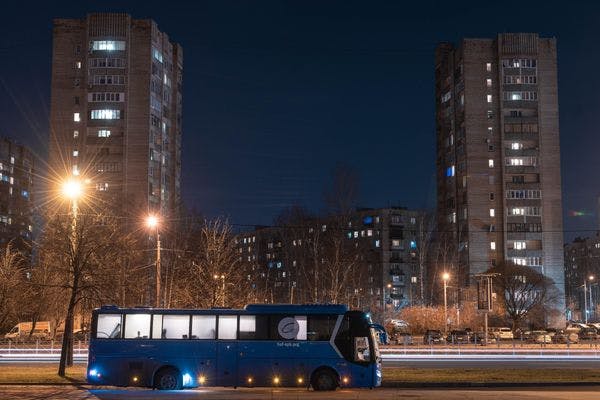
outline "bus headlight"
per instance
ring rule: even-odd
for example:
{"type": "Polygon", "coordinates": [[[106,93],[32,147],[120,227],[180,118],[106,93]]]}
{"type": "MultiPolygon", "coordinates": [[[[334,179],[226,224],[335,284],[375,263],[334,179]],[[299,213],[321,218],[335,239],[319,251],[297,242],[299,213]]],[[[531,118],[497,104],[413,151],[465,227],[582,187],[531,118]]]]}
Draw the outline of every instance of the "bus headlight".
{"type": "Polygon", "coordinates": [[[93,368],[95,369],[90,369],[88,373],[89,377],[91,378],[95,378],[99,376],[97,369],[93,368]]]}
{"type": "Polygon", "coordinates": [[[206,381],[206,377],[204,375],[200,375],[198,378],[198,380],[199,384],[204,385],[206,381]]]}
{"type": "Polygon", "coordinates": [[[190,374],[188,373],[184,373],[182,377],[182,382],[183,386],[188,386],[192,384],[192,378],[190,374]]]}

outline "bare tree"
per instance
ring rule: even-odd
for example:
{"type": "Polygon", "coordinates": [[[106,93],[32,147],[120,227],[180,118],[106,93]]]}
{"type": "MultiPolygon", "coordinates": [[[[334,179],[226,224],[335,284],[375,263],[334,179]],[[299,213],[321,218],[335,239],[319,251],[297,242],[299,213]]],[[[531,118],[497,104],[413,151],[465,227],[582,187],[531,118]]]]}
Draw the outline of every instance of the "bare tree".
{"type": "Polygon", "coordinates": [[[76,308],[83,299],[94,299],[98,303],[115,298],[114,281],[119,279],[115,273],[120,254],[130,251],[131,245],[115,218],[97,214],[88,214],[81,212],[74,221],[71,215],[67,216],[58,214],[48,217],[39,247],[40,262],[46,265],[56,276],[47,282],[51,287],[60,288],[65,300],[64,332],[58,373],[60,377],[65,375],[65,367],[73,364],[73,331],[76,308]]]}
{"type": "Polygon", "coordinates": [[[419,304],[423,305],[425,302],[425,280],[429,258],[429,251],[432,245],[431,241],[435,223],[433,215],[426,212],[421,212],[417,218],[417,234],[416,241],[417,265],[419,277],[419,304]]]}
{"type": "Polygon", "coordinates": [[[21,307],[21,300],[27,297],[25,292],[26,288],[22,260],[19,253],[14,251],[9,243],[0,253],[0,329],[8,329],[16,321],[19,308],[21,307]]]}
{"type": "Polygon", "coordinates": [[[240,307],[246,304],[251,294],[247,272],[241,268],[239,257],[230,226],[227,221],[218,218],[214,220],[205,222],[195,243],[195,253],[192,257],[188,275],[180,292],[185,297],[181,300],[189,306],[198,307],[213,307],[217,306],[240,307]]]}
{"type": "Polygon", "coordinates": [[[534,311],[539,310],[544,314],[552,309],[559,297],[559,292],[551,279],[529,267],[518,265],[508,262],[504,262],[489,270],[488,272],[498,274],[493,281],[496,291],[499,295],[499,300],[503,305],[508,317],[512,322],[512,328],[516,329],[523,320],[532,315],[534,311]]]}

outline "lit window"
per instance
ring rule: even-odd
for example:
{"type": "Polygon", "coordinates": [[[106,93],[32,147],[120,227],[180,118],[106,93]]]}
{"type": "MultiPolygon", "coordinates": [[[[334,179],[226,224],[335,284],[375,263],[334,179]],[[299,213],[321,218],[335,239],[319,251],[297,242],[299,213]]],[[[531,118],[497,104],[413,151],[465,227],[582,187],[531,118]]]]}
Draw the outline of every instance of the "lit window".
{"type": "Polygon", "coordinates": [[[495,241],[491,241],[493,242],[490,242],[490,249],[492,250],[496,250],[496,245],[495,241]]]}
{"type": "Polygon", "coordinates": [[[487,130],[488,130],[488,134],[492,134],[493,132],[493,128],[492,127],[488,127],[487,130]]]}
{"type": "Polygon", "coordinates": [[[492,85],[492,79],[486,79],[486,85],[487,87],[491,87],[492,85]]]}
{"type": "Polygon", "coordinates": [[[102,110],[91,110],[91,119],[106,119],[110,120],[115,119],[120,119],[120,110],[114,110],[104,109],[102,110]]]}
{"type": "Polygon", "coordinates": [[[488,164],[489,168],[493,168],[494,166],[494,161],[493,159],[489,159],[488,162],[488,164]]]}
{"type": "Polygon", "coordinates": [[[514,150],[518,150],[522,149],[523,146],[522,143],[517,142],[513,142],[511,145],[511,149],[514,150]]]}
{"type": "Polygon", "coordinates": [[[103,40],[99,41],[93,41],[92,44],[92,50],[103,50],[110,51],[121,50],[119,51],[125,50],[125,41],[103,40]]]}
{"type": "Polygon", "coordinates": [[[74,113],[73,118],[74,122],[80,122],[80,113],[74,113]]]}
{"type": "Polygon", "coordinates": [[[400,240],[396,239],[393,239],[392,242],[392,247],[396,248],[400,247],[400,240]]]}
{"type": "Polygon", "coordinates": [[[446,176],[449,177],[453,177],[455,174],[455,166],[453,165],[449,167],[448,167],[446,172],[446,176]]]}
{"type": "Polygon", "coordinates": [[[77,165],[73,165],[72,169],[72,173],[74,176],[78,176],[79,174],[79,170],[77,165]]]}
{"type": "Polygon", "coordinates": [[[78,157],[79,152],[77,151],[79,150],[73,150],[73,157],[78,157]]]}
{"type": "Polygon", "coordinates": [[[522,250],[526,249],[526,242],[524,241],[515,241],[514,244],[514,249],[518,250],[522,250]]]}
{"type": "Polygon", "coordinates": [[[487,95],[487,102],[490,103],[492,102],[492,95],[487,95]]]}
{"type": "Polygon", "coordinates": [[[73,133],[73,138],[78,138],[79,134],[79,131],[78,130],[74,130],[73,133]]]}
{"type": "Polygon", "coordinates": [[[380,247],[380,240],[375,240],[375,247],[380,247]]]}
{"type": "Polygon", "coordinates": [[[14,184],[14,177],[11,176],[10,179],[10,183],[11,185],[14,184]]]}
{"type": "Polygon", "coordinates": [[[495,209],[491,208],[489,211],[490,218],[491,217],[495,217],[495,209]]]}
{"type": "Polygon", "coordinates": [[[98,137],[110,137],[111,133],[111,131],[110,130],[100,129],[102,130],[98,130],[98,137]]]}
{"type": "Polygon", "coordinates": [[[14,156],[11,156],[10,159],[11,164],[14,164],[15,163],[15,159],[14,156]]]}
{"type": "Polygon", "coordinates": [[[75,64],[76,69],[81,69],[82,65],[81,61],[77,61],[75,64]]]}
{"type": "Polygon", "coordinates": [[[492,67],[491,63],[486,63],[486,71],[491,72],[492,68],[492,67]]]}

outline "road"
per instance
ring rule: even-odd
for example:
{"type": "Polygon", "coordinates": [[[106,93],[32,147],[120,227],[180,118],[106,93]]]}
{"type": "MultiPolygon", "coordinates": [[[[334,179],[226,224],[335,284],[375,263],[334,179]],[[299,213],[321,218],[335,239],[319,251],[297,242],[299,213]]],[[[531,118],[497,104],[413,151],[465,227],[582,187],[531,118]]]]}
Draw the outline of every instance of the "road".
{"type": "Polygon", "coordinates": [[[511,389],[499,388],[462,389],[397,389],[381,388],[372,390],[364,389],[347,389],[334,392],[321,393],[302,389],[226,389],[222,388],[185,390],[176,392],[162,392],[145,389],[90,389],[85,387],[67,386],[49,386],[0,386],[0,398],[4,400],[30,399],[75,400],[85,399],[90,400],[155,400],[190,400],[194,399],[209,400],[234,400],[238,399],[251,400],[279,399],[286,400],[298,399],[325,400],[345,399],[362,400],[396,400],[406,398],[414,399],[455,400],[494,400],[499,398],[510,400],[522,399],[531,400],[539,399],[550,400],[564,400],[576,398],[589,400],[600,399],[600,392],[597,387],[572,387],[526,388],[511,389]]]}

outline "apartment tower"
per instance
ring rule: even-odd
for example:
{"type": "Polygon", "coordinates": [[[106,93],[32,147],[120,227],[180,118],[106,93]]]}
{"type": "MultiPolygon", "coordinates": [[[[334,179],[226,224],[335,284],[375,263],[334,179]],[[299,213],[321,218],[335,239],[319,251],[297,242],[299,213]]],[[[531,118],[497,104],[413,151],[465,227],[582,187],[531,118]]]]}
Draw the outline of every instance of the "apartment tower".
{"type": "Polygon", "coordinates": [[[127,14],[100,13],[87,15],[84,19],[54,19],[52,71],[49,162],[51,179],[59,181],[75,175],[88,184],[86,190],[92,191],[96,202],[109,205],[116,212],[126,212],[133,216],[151,211],[167,215],[176,209],[180,200],[182,114],[182,77],[183,55],[181,46],[170,41],[168,35],[160,31],[153,20],[134,20],[127,14]]]}
{"type": "Polygon", "coordinates": [[[436,48],[436,108],[438,200],[437,204],[438,240],[450,243],[455,252],[451,265],[459,286],[469,286],[474,274],[482,273],[503,259],[536,269],[553,280],[564,295],[564,273],[557,80],[557,52],[555,38],[542,38],[532,33],[499,34],[496,39],[463,39],[458,45],[443,43],[436,48]]]}

